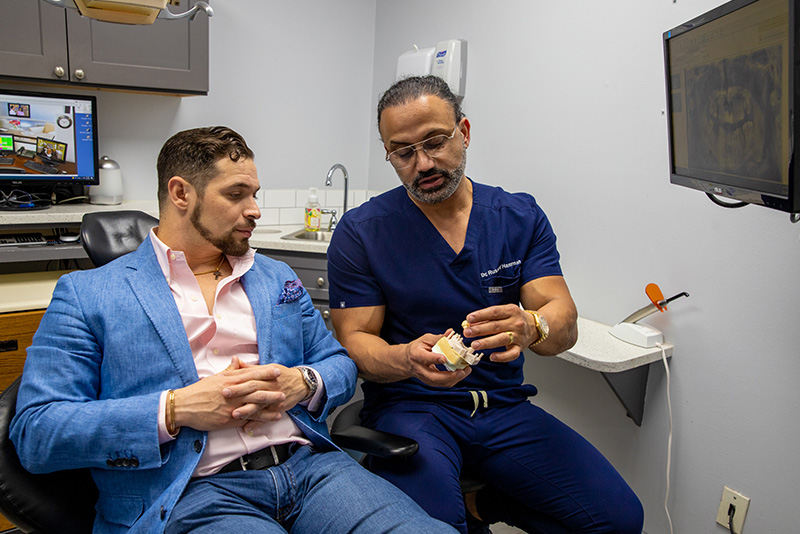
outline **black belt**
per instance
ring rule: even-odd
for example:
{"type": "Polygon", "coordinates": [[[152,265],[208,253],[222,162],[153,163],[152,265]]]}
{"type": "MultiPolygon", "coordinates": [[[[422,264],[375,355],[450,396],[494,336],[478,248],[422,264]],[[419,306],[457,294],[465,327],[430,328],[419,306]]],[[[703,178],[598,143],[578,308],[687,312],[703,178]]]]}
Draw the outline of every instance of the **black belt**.
{"type": "Polygon", "coordinates": [[[293,451],[289,449],[293,443],[279,444],[281,445],[269,446],[256,452],[242,456],[224,466],[218,473],[226,473],[239,471],[258,470],[268,469],[268,468],[279,465],[289,459],[293,451]]]}

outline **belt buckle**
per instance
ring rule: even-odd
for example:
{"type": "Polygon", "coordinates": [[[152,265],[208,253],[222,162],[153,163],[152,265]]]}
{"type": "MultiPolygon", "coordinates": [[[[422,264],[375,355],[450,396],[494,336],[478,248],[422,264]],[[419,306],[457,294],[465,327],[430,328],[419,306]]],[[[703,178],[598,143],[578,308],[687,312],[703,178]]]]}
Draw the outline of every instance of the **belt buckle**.
{"type": "MultiPolygon", "coordinates": [[[[274,463],[271,465],[276,466],[280,464],[280,460],[276,450],[274,446],[270,445],[269,448],[274,463]]],[[[251,455],[244,455],[238,458],[240,465],[243,471],[247,471],[249,462],[245,457],[251,455]]]]}
{"type": "Polygon", "coordinates": [[[243,455],[238,458],[241,467],[243,472],[248,470],[247,465],[248,462],[243,455]]]}

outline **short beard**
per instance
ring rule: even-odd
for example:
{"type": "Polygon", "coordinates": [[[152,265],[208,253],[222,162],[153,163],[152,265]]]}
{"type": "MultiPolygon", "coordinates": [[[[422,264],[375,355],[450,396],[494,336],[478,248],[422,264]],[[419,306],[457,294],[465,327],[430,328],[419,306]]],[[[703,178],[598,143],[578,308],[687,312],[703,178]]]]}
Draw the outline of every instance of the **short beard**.
{"type": "Polygon", "coordinates": [[[424,204],[437,204],[443,202],[451,197],[458,188],[464,176],[466,164],[466,150],[464,150],[459,165],[451,171],[435,167],[423,173],[418,174],[410,184],[402,183],[412,198],[424,204]],[[442,184],[434,189],[422,190],[419,186],[419,182],[426,178],[437,174],[441,175],[443,179],[442,184]]]}
{"type": "Polygon", "coordinates": [[[190,216],[190,221],[199,234],[209,242],[220,250],[224,254],[230,256],[237,257],[245,255],[250,249],[249,240],[237,241],[234,237],[233,230],[228,234],[221,237],[213,237],[211,231],[201,223],[203,204],[201,200],[196,206],[190,216]]]}

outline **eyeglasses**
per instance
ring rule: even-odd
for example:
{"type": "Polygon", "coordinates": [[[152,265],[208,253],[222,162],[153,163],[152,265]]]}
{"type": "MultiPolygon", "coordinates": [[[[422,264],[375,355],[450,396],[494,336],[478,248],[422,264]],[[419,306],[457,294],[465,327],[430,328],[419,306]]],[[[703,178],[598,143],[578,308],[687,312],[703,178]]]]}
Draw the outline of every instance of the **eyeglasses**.
{"type": "Polygon", "coordinates": [[[416,154],[417,150],[422,149],[428,157],[435,159],[442,156],[446,150],[448,141],[452,139],[458,129],[457,124],[451,135],[440,134],[410,145],[395,150],[387,154],[386,161],[390,162],[396,170],[401,170],[412,166],[416,161],[416,154]]]}

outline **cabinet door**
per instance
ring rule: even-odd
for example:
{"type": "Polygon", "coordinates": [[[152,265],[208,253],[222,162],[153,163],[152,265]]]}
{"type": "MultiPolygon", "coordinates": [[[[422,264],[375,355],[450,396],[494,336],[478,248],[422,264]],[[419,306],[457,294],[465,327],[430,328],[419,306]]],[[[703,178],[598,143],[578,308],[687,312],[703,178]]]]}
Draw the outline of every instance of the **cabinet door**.
{"type": "Polygon", "coordinates": [[[8,76],[55,80],[66,80],[69,67],[67,57],[65,15],[65,9],[37,1],[25,0],[0,0],[0,74],[8,76]],[[61,77],[55,72],[59,66],[61,70],[61,77]]]}
{"type": "MultiPolygon", "coordinates": [[[[152,25],[127,25],[110,23],[83,18],[74,10],[67,10],[67,20],[70,66],[70,81],[80,83],[201,94],[208,93],[208,17],[204,14],[198,14],[193,22],[188,19],[172,20],[157,19],[152,25]]],[[[182,2],[181,9],[186,9],[195,2],[182,2]]]]}

